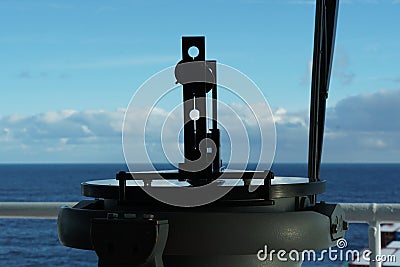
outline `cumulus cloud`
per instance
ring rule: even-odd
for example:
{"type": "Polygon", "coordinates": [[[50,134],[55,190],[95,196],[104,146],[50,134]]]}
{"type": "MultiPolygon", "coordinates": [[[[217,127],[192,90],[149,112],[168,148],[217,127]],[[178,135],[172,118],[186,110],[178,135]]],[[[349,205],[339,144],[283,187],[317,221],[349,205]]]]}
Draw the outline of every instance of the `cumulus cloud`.
{"type": "MultiPolygon", "coordinates": [[[[398,139],[400,136],[400,90],[383,90],[373,93],[356,95],[344,99],[338,102],[334,107],[328,108],[327,113],[323,155],[323,159],[328,162],[398,162],[400,158],[400,143],[398,139]]],[[[306,162],[308,150],[308,111],[298,112],[289,112],[285,109],[279,108],[274,111],[274,115],[277,129],[277,142],[276,161],[283,161],[306,162]]]]}
{"type": "Polygon", "coordinates": [[[114,138],[120,134],[121,129],[120,122],[119,128],[117,121],[121,122],[124,115],[123,110],[111,111],[86,111],[63,110],[59,111],[51,111],[35,115],[27,116],[15,114],[7,117],[0,118],[0,124],[3,129],[9,129],[8,134],[13,140],[17,140],[33,142],[42,142],[49,139],[59,139],[63,138],[74,139],[86,139],[90,137],[101,137],[114,138]]]}
{"type": "Polygon", "coordinates": [[[328,112],[327,121],[327,127],[326,144],[325,146],[327,159],[338,161],[342,158],[344,162],[349,159],[353,159],[353,161],[361,161],[398,162],[400,158],[400,143],[398,139],[400,135],[400,90],[382,90],[374,93],[362,94],[346,98],[338,102],[335,107],[331,108],[328,112]],[[330,151],[332,155],[328,155],[330,151]]]}
{"type": "Polygon", "coordinates": [[[398,116],[400,115],[400,90],[381,90],[381,91],[373,93],[359,95],[346,98],[338,102],[331,112],[329,119],[329,126],[337,131],[343,130],[350,131],[355,131],[359,132],[364,131],[386,131],[400,131],[400,120],[398,116]]]}
{"type": "MultiPolygon", "coordinates": [[[[31,162],[42,161],[62,161],[67,158],[70,161],[78,161],[84,155],[96,155],[92,152],[111,145],[120,145],[120,140],[122,119],[124,115],[124,110],[108,111],[86,111],[62,110],[60,111],[52,111],[28,116],[16,114],[5,116],[0,118],[0,137],[2,161],[4,162],[24,160],[31,162]]],[[[86,161],[95,161],[99,158],[94,157],[93,159],[87,158],[86,161]]],[[[121,160],[121,156],[116,160],[121,160]]],[[[111,157],[109,161],[113,161],[111,157]]]]}
{"type": "Polygon", "coordinates": [[[273,114],[276,127],[276,133],[277,139],[275,161],[282,162],[305,162],[307,154],[308,144],[308,114],[307,110],[294,112],[281,107],[273,110],[273,114]]]}

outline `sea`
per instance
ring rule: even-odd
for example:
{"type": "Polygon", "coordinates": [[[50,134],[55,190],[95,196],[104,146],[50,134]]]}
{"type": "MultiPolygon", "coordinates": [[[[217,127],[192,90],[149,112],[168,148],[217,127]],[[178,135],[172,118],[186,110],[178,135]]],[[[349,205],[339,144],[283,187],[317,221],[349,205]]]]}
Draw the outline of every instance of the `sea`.
{"type": "MultiPolygon", "coordinates": [[[[17,201],[46,201],[75,202],[86,198],[81,196],[81,189],[80,185],[83,181],[113,178],[118,171],[127,170],[125,164],[0,164],[0,202],[17,201]]],[[[10,266],[17,267],[21,266],[60,267],[97,267],[97,257],[95,252],[68,248],[61,245],[58,241],[56,220],[46,219],[0,219],[0,266],[10,266]]],[[[322,164],[321,169],[321,179],[327,180],[327,191],[317,198],[329,203],[354,202],[400,203],[400,164],[322,164]]],[[[367,224],[350,224],[350,228],[346,235],[348,249],[362,249],[368,246],[367,232],[367,224]]],[[[307,177],[307,164],[274,164],[271,169],[278,176],[286,176],[307,177]]],[[[326,261],[320,262],[305,262],[302,266],[346,266],[346,261],[326,261]]],[[[160,165],[159,169],[165,169],[169,166],[160,165]]]]}

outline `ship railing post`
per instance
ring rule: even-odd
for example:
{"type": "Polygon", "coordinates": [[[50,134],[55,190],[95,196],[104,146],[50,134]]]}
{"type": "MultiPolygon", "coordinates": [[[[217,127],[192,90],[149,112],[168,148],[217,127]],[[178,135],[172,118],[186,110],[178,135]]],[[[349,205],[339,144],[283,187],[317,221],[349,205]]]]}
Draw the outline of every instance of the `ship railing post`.
{"type": "Polygon", "coordinates": [[[373,222],[369,222],[368,231],[369,243],[370,257],[369,255],[370,261],[369,267],[381,267],[381,262],[377,260],[377,256],[380,257],[381,253],[381,241],[380,226],[380,222],[378,221],[371,221],[373,222]]]}

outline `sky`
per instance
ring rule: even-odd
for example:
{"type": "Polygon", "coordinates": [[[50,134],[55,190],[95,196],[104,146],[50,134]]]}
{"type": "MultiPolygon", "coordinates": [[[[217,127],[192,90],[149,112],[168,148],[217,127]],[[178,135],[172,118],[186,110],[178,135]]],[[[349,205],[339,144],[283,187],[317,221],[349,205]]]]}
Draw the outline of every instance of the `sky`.
{"type": "MultiPolygon", "coordinates": [[[[181,57],[181,36],[206,35],[206,57],[238,69],[256,83],[270,104],[276,125],[277,145],[275,162],[306,162],[308,145],[308,116],[310,92],[310,76],[313,45],[315,2],[306,0],[180,1],[14,1],[0,0],[0,163],[123,162],[121,131],[124,113],[132,96],[142,83],[156,73],[177,63],[181,57]]],[[[342,0],[340,4],[332,75],[329,98],[323,158],[323,162],[400,162],[400,50],[400,29],[400,1],[342,0]]]]}

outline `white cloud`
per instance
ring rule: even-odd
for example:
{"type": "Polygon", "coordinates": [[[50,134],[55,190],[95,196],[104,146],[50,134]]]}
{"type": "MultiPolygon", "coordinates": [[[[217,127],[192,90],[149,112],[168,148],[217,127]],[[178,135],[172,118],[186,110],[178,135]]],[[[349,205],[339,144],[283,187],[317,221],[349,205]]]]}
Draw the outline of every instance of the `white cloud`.
{"type": "Polygon", "coordinates": [[[77,112],[73,110],[62,110],[58,112],[55,111],[51,111],[43,113],[37,116],[37,119],[45,123],[55,123],[63,120],[73,115],[73,114],[77,112]]]}
{"type": "Polygon", "coordinates": [[[276,109],[273,113],[274,122],[277,124],[286,125],[298,125],[302,127],[307,127],[307,120],[305,116],[304,115],[306,114],[296,113],[298,114],[292,113],[288,113],[286,109],[281,107],[276,109]]]}
{"type": "Polygon", "coordinates": [[[60,111],[51,111],[39,114],[29,116],[15,115],[0,118],[0,143],[9,148],[14,146],[17,151],[20,148],[26,152],[30,149],[37,152],[42,150],[49,151],[55,151],[70,150],[77,144],[96,143],[100,146],[104,141],[116,144],[120,143],[121,128],[116,127],[117,122],[121,123],[124,114],[122,110],[112,111],[86,111],[62,110],[60,111]]]}

